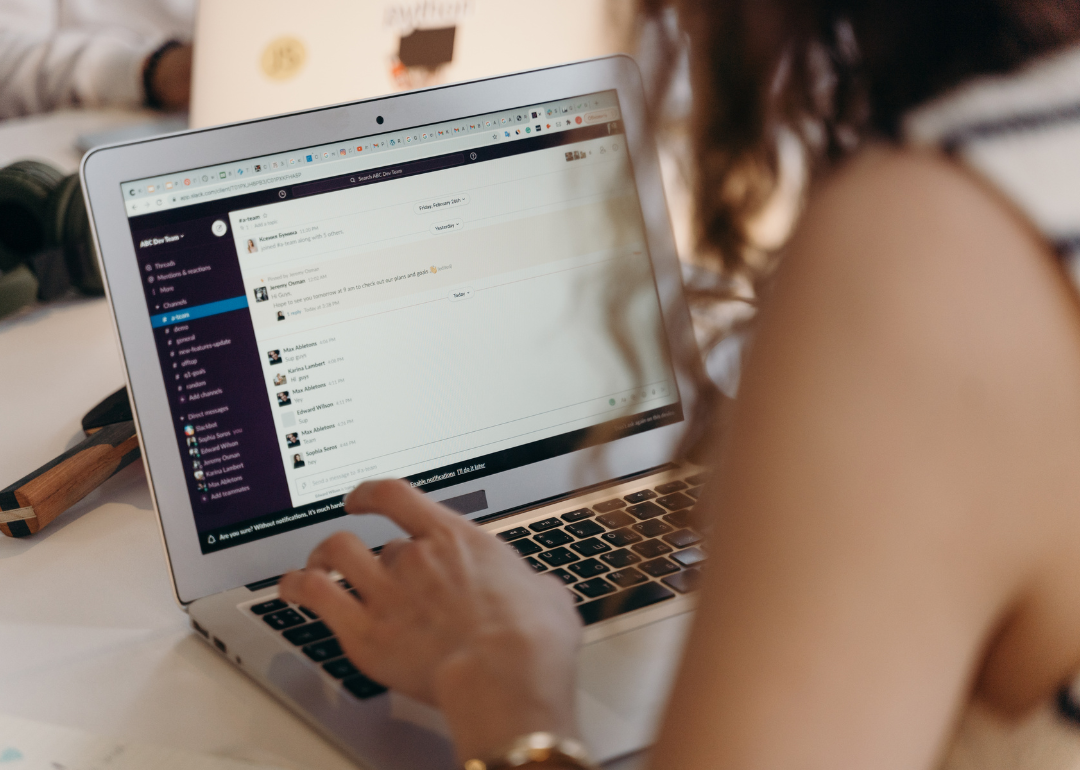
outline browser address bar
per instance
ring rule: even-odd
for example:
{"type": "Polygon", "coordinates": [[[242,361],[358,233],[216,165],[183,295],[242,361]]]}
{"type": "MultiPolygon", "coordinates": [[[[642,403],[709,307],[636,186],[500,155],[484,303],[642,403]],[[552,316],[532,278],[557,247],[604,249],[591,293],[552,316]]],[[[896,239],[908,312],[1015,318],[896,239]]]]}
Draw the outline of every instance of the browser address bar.
{"type": "Polygon", "coordinates": [[[192,201],[237,193],[266,186],[275,186],[284,182],[289,182],[299,179],[303,174],[298,171],[288,174],[281,174],[269,177],[262,177],[248,181],[232,183],[216,188],[204,190],[196,190],[182,194],[178,197],[178,201],[192,201]]]}

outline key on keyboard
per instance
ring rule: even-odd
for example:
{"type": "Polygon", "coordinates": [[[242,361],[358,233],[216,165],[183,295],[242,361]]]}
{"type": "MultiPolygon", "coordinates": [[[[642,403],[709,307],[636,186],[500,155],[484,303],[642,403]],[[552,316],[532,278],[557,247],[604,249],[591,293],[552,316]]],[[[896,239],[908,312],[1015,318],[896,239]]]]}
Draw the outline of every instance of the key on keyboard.
{"type": "Polygon", "coordinates": [[[676,548],[685,548],[701,542],[702,536],[695,532],[689,529],[683,529],[663,536],[663,540],[676,548]]]}
{"type": "Polygon", "coordinates": [[[251,611],[257,615],[262,615],[284,609],[288,607],[287,603],[279,599],[274,599],[269,601],[254,605],[250,607],[251,611]]]}
{"type": "Polygon", "coordinates": [[[600,577],[576,584],[574,587],[584,595],[589,598],[594,598],[615,592],[615,588],[600,577]]]}
{"type": "Polygon", "coordinates": [[[366,699],[386,692],[387,688],[361,674],[343,680],[343,685],[346,689],[359,699],[366,699]]]}
{"type": "Polygon", "coordinates": [[[592,520],[587,520],[568,525],[564,528],[576,537],[581,539],[585,538],[592,537],[605,531],[604,528],[592,520]]]}
{"type": "Polygon", "coordinates": [[[528,527],[535,532],[543,532],[560,526],[562,523],[559,519],[552,517],[540,521],[529,524],[528,527]]]}
{"type": "Polygon", "coordinates": [[[623,511],[614,512],[597,516],[596,520],[600,522],[610,529],[618,529],[634,522],[635,520],[632,516],[623,511]]]}
{"type": "Polygon", "coordinates": [[[344,654],[337,640],[333,638],[314,643],[302,648],[302,651],[310,658],[316,662],[323,662],[335,658],[340,657],[344,654]]]}
{"type": "Polygon", "coordinates": [[[607,532],[602,535],[602,539],[617,548],[621,548],[627,545],[634,543],[639,542],[643,539],[641,535],[628,528],[622,528],[611,532],[607,532]]]}
{"type": "Polygon", "coordinates": [[[633,525],[632,529],[647,538],[655,537],[664,534],[672,532],[672,528],[658,519],[650,519],[643,522],[633,525]]]}
{"type": "Polygon", "coordinates": [[[305,623],[305,619],[297,612],[291,608],[282,610],[269,614],[263,616],[263,620],[274,629],[279,631],[305,623]]]}
{"type": "Polygon", "coordinates": [[[562,520],[568,523],[573,523],[592,516],[594,512],[588,508],[584,508],[566,513],[561,515],[562,520]]]}
{"type": "Polygon", "coordinates": [[[643,608],[674,597],[676,595],[672,591],[657,583],[651,581],[599,600],[580,604],[577,608],[586,626],[624,613],[643,608]]]}
{"type": "Polygon", "coordinates": [[[340,658],[323,664],[323,669],[333,677],[339,679],[344,679],[354,675],[359,674],[359,670],[346,658],[340,658]]]}
{"type": "Polygon", "coordinates": [[[632,567],[610,573],[606,577],[621,588],[628,588],[649,580],[646,576],[636,569],[632,567]]]}
{"type": "Polygon", "coordinates": [[[498,537],[506,541],[512,541],[526,536],[530,534],[529,530],[528,530],[523,527],[515,527],[515,528],[498,533],[497,534],[498,537]]]}
{"type": "Polygon", "coordinates": [[[627,508],[627,511],[637,518],[643,520],[655,517],[667,513],[667,510],[652,502],[647,501],[627,508]]]}
{"type": "Polygon", "coordinates": [[[678,510],[692,507],[694,500],[686,495],[681,493],[675,493],[664,497],[657,498],[656,502],[670,510],[678,510]]]}
{"type": "Polygon", "coordinates": [[[671,547],[659,540],[646,540],[644,542],[632,545],[631,548],[636,552],[647,559],[650,559],[671,552],[671,547]]]}
{"type": "Polygon", "coordinates": [[[700,584],[701,576],[700,570],[696,568],[691,568],[669,576],[664,578],[662,582],[677,590],[681,593],[689,593],[697,590],[700,584]]]}
{"type": "Polygon", "coordinates": [[[672,493],[681,491],[687,488],[687,484],[682,481],[677,480],[668,483],[656,486],[655,491],[662,495],[668,495],[672,493]]]}
{"type": "Polygon", "coordinates": [[[672,526],[678,529],[681,529],[689,526],[691,512],[688,510],[683,510],[663,516],[663,519],[672,526]]]}
{"type": "Polygon", "coordinates": [[[294,645],[300,646],[323,639],[330,637],[334,634],[321,621],[302,626],[289,629],[283,632],[283,636],[294,645]]]}
{"type": "Polygon", "coordinates": [[[693,547],[677,552],[670,557],[684,567],[690,567],[705,561],[706,557],[704,553],[699,548],[693,547]]]}
{"type": "Polygon", "coordinates": [[[578,578],[566,570],[561,568],[558,568],[551,571],[549,574],[559,578],[565,584],[570,584],[577,582],[578,578]]]}
{"type": "Polygon", "coordinates": [[[575,539],[560,529],[541,533],[533,537],[534,541],[542,545],[545,549],[549,549],[564,545],[573,542],[575,539]]]}
{"type": "Polygon", "coordinates": [[[681,570],[678,566],[666,558],[661,557],[643,563],[637,566],[639,569],[654,577],[661,577],[681,570]]]}
{"type": "Polygon", "coordinates": [[[657,497],[657,493],[650,489],[646,489],[626,495],[622,498],[631,504],[640,503],[657,497]]]}
{"type": "Polygon", "coordinates": [[[605,513],[626,507],[626,503],[620,499],[615,499],[591,505],[592,507],[597,513],[605,513]]]}
{"type": "Polygon", "coordinates": [[[621,549],[610,553],[602,554],[600,558],[617,569],[623,568],[641,561],[641,557],[631,551],[625,549],[621,549]]]}
{"type": "Polygon", "coordinates": [[[529,539],[511,541],[510,545],[522,556],[528,556],[539,552],[543,550],[541,546],[529,539]]]}
{"type": "Polygon", "coordinates": [[[557,567],[577,561],[579,557],[572,553],[564,547],[560,547],[540,554],[539,558],[552,567],[557,567]]]}
{"type": "Polygon", "coordinates": [[[601,563],[595,559],[589,559],[576,563],[570,564],[568,569],[583,579],[588,579],[609,571],[609,567],[601,563]]]}
{"type": "Polygon", "coordinates": [[[572,544],[570,547],[582,555],[587,557],[592,556],[612,550],[610,546],[595,538],[590,538],[572,544]]]}

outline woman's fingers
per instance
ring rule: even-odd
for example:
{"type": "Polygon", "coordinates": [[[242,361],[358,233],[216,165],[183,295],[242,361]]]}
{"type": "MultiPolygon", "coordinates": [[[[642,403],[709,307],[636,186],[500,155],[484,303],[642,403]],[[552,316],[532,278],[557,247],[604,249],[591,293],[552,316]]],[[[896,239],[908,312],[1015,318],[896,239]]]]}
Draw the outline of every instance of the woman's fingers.
{"type": "Polygon", "coordinates": [[[388,568],[392,567],[403,548],[407,546],[410,541],[402,539],[396,539],[390,541],[383,545],[379,553],[379,561],[388,568]]]}
{"type": "Polygon", "coordinates": [[[310,555],[307,564],[308,569],[322,570],[327,572],[336,571],[342,574],[351,585],[363,596],[378,596],[386,586],[386,577],[384,568],[359,538],[348,532],[338,532],[326,539],[315,548],[310,555]]]}
{"type": "Polygon", "coordinates": [[[400,480],[384,480],[362,483],[345,498],[345,511],[354,514],[378,514],[387,517],[413,537],[420,537],[431,534],[437,529],[457,521],[455,515],[400,480]]]}
{"type": "Polygon", "coordinates": [[[339,635],[347,634],[354,637],[364,634],[371,622],[366,608],[322,569],[309,569],[291,572],[281,578],[278,587],[281,598],[311,609],[339,635]]]}

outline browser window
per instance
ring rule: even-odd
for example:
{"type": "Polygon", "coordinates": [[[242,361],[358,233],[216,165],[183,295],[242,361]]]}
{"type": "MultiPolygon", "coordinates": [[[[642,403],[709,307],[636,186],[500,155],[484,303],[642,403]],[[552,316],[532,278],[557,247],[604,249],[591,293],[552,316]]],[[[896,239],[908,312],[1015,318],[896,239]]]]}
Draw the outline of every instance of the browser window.
{"type": "Polygon", "coordinates": [[[659,333],[662,321],[615,93],[611,92],[369,137],[122,185],[146,295],[204,554],[342,515],[342,496],[364,479],[396,476],[430,492],[679,421],[682,414],[669,356],[659,333]],[[612,334],[612,289],[621,276],[645,277],[651,291],[627,294],[620,314],[623,336],[633,342],[629,357],[612,334]]]}

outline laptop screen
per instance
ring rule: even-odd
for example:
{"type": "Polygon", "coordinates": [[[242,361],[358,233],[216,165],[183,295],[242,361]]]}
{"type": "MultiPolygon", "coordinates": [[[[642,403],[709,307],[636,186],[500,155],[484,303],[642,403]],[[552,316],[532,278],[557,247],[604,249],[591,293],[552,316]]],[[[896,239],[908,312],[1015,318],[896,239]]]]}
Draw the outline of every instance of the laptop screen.
{"type": "MultiPolygon", "coordinates": [[[[121,185],[203,554],[343,516],[343,495],[366,478],[398,477],[425,491],[439,490],[683,420],[668,350],[616,94],[612,91],[257,157],[121,185]]],[[[490,513],[482,490],[446,501],[463,514],[490,513]]]]}

